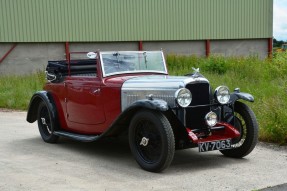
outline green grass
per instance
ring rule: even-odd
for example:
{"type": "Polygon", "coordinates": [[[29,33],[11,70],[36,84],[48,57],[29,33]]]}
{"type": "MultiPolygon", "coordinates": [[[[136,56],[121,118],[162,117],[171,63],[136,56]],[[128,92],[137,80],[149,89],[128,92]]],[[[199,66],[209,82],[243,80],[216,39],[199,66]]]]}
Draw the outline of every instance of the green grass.
{"type": "Polygon", "coordinates": [[[40,72],[38,72],[34,74],[22,76],[0,76],[0,108],[4,108],[22,110],[26,110],[30,101],[31,98],[34,93],[35,92],[43,89],[43,85],[45,82],[45,78],[44,73],[39,71],[40,72]]]}
{"type": "MultiPolygon", "coordinates": [[[[214,88],[220,85],[227,85],[232,90],[237,87],[240,87],[241,91],[251,93],[255,98],[255,103],[247,103],[254,111],[258,120],[260,128],[260,140],[270,142],[275,142],[281,144],[287,144],[287,56],[287,52],[276,54],[272,60],[261,60],[255,57],[241,58],[225,58],[216,56],[212,56],[207,59],[194,56],[185,56],[167,55],[167,62],[170,75],[183,75],[192,72],[192,67],[199,67],[203,75],[208,78],[211,84],[214,88]]],[[[0,76],[0,108],[5,108],[26,110],[28,106],[30,99],[34,92],[41,90],[45,81],[43,72],[38,72],[35,74],[20,76],[0,76]]]]}

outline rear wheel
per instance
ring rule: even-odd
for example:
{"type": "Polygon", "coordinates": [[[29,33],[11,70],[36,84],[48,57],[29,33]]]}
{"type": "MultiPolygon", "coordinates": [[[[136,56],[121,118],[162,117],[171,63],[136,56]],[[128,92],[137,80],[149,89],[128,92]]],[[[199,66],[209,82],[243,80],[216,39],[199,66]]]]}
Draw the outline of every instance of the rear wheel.
{"type": "Polygon", "coordinates": [[[254,114],[252,110],[245,104],[241,102],[235,102],[234,111],[235,109],[234,115],[235,113],[235,128],[241,133],[240,137],[233,139],[232,140],[232,148],[227,150],[221,150],[220,152],[226,156],[236,158],[240,158],[245,156],[249,154],[254,148],[257,142],[258,138],[258,126],[255,115],[254,114]]]}
{"type": "Polygon", "coordinates": [[[37,118],[39,131],[41,136],[44,141],[50,143],[56,143],[59,137],[53,134],[53,132],[55,128],[55,120],[54,122],[51,116],[51,112],[47,106],[45,102],[41,102],[39,105],[38,109],[38,113],[37,118]]]}
{"type": "Polygon", "coordinates": [[[162,113],[154,111],[146,110],[142,110],[135,115],[132,120],[130,125],[129,132],[129,142],[132,154],[133,154],[138,164],[144,169],[148,171],[154,172],[158,172],[163,170],[169,166],[173,159],[174,154],[175,150],[175,141],[173,132],[170,124],[166,117],[162,113]]]}

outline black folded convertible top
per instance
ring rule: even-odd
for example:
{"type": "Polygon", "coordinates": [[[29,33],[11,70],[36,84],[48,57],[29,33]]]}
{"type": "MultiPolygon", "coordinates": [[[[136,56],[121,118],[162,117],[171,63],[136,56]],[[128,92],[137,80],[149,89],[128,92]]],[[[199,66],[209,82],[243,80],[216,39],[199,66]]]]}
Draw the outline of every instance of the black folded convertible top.
{"type": "MultiPolygon", "coordinates": [[[[46,68],[47,78],[49,80],[54,82],[58,82],[62,80],[62,78],[68,75],[69,73],[69,68],[68,61],[66,60],[61,60],[59,61],[48,61],[48,64],[46,68]],[[50,80],[53,78],[55,80],[50,80]]],[[[71,60],[70,63],[70,73],[71,75],[89,73],[96,73],[96,69],[97,69],[96,65],[97,61],[96,59],[87,59],[83,60],[71,60]]]]}

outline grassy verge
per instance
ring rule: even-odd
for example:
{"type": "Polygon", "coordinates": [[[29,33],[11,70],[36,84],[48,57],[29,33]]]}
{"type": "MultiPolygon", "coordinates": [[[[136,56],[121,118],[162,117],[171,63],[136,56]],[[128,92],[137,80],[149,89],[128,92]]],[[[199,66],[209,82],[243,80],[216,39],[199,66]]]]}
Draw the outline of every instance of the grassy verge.
{"type": "MultiPolygon", "coordinates": [[[[255,103],[247,103],[254,111],[257,117],[260,127],[260,140],[282,144],[287,143],[287,62],[287,53],[281,53],[276,55],[272,61],[268,60],[260,60],[256,57],[240,58],[227,58],[212,56],[209,59],[192,56],[185,56],[167,55],[167,61],[170,75],[183,75],[192,72],[192,67],[200,68],[202,74],[208,78],[212,86],[216,87],[220,85],[227,85],[231,90],[239,86],[242,92],[247,92],[252,94],[255,98],[255,103]]],[[[41,90],[45,81],[43,72],[36,72],[38,73],[25,76],[0,76],[0,108],[20,109],[25,110],[28,106],[31,97],[35,91],[41,90]]]]}
{"type": "Polygon", "coordinates": [[[42,90],[43,85],[45,82],[45,77],[43,73],[43,72],[38,71],[40,72],[38,72],[34,74],[22,76],[0,76],[0,108],[16,109],[21,110],[26,110],[33,94],[35,92],[39,90],[42,90]]]}

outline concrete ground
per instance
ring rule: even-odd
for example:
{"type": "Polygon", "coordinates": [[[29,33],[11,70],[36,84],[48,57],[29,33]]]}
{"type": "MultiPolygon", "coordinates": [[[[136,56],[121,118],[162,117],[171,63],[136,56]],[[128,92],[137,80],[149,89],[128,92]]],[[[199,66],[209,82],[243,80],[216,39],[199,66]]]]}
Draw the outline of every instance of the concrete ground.
{"type": "Polygon", "coordinates": [[[218,151],[203,153],[198,153],[196,149],[192,149],[176,151],[174,159],[170,167],[162,173],[152,173],[142,170],[137,164],[131,155],[127,141],[116,139],[103,140],[99,142],[89,143],[85,143],[77,142],[66,139],[61,139],[58,144],[50,144],[44,143],[40,137],[36,124],[30,124],[25,121],[26,112],[0,112],[0,191],[13,190],[67,190],[69,191],[78,190],[161,190],[165,191],[174,190],[255,190],[269,187],[287,183],[287,151],[286,147],[279,147],[274,145],[259,143],[254,151],[244,159],[233,159],[222,156],[218,151]]]}

